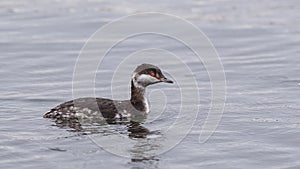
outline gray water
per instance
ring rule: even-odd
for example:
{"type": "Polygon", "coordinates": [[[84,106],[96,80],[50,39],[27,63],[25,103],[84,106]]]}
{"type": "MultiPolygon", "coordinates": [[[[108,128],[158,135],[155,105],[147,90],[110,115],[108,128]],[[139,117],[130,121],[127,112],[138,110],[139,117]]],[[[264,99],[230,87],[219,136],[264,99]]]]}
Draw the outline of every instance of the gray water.
{"type": "MultiPolygon", "coordinates": [[[[126,1],[121,3],[117,1],[104,2],[98,1],[64,1],[56,0],[36,1],[32,0],[12,1],[0,1],[0,85],[0,168],[131,168],[300,168],[300,137],[299,94],[300,85],[299,70],[300,18],[298,1],[233,1],[196,1],[190,0],[183,2],[164,1],[159,3],[150,1],[126,1]],[[97,29],[114,19],[130,14],[149,11],[163,12],[177,15],[193,23],[203,31],[213,43],[219,54],[226,74],[227,88],[227,99],[224,113],[218,128],[206,143],[198,143],[199,134],[209,107],[210,86],[207,74],[202,66],[191,61],[187,64],[197,73],[196,77],[200,84],[199,88],[201,95],[201,109],[193,129],[184,140],[170,151],[150,158],[145,156],[148,145],[136,148],[132,144],[132,158],[126,158],[114,155],[104,150],[92,141],[87,133],[78,132],[67,126],[57,126],[55,122],[41,117],[45,112],[60,103],[72,99],[72,81],[74,66],[80,51],[85,42],[97,29]]],[[[103,62],[104,73],[98,72],[96,79],[97,96],[110,97],[110,79],[118,59],[122,59],[122,53],[130,51],[136,42],[128,45],[124,44],[112,54],[116,59],[108,60],[103,62]]],[[[152,123],[142,125],[154,133],[151,137],[136,139],[136,142],[161,136],[159,129],[175,119],[168,113],[152,123]]],[[[106,131],[123,131],[127,136],[126,127],[121,125],[105,128],[106,131]]],[[[150,45],[156,42],[156,36],[145,38],[154,40],[150,42],[139,37],[134,41],[150,45]]],[[[180,52],[181,48],[177,48],[175,43],[163,43],[166,47],[180,52]]],[[[175,99],[168,100],[168,107],[176,106],[179,102],[175,99]]],[[[121,98],[128,98],[128,91],[124,90],[117,95],[121,98]]],[[[158,85],[150,88],[154,90],[162,88],[168,90],[170,86],[158,85]]],[[[120,82],[120,86],[129,86],[120,82]]],[[[172,60],[165,63],[172,65],[172,60]]],[[[176,71],[176,64],[172,67],[176,71]]]]}

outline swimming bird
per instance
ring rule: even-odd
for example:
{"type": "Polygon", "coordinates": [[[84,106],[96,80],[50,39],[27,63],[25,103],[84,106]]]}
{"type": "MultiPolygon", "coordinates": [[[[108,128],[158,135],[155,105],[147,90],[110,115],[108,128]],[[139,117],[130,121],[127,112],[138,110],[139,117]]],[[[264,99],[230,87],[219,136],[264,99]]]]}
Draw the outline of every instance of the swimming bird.
{"type": "Polygon", "coordinates": [[[140,64],[134,71],[131,78],[131,98],[128,100],[114,100],[106,98],[94,98],[88,97],[84,98],[80,98],[68,101],[57,106],[52,109],[43,116],[44,118],[59,119],[66,120],[70,119],[83,118],[110,119],[130,117],[133,115],[144,115],[148,114],[150,110],[148,102],[145,96],[146,87],[150,85],[163,82],[166,83],[174,83],[165,77],[160,69],[156,66],[149,64],[140,64]]]}

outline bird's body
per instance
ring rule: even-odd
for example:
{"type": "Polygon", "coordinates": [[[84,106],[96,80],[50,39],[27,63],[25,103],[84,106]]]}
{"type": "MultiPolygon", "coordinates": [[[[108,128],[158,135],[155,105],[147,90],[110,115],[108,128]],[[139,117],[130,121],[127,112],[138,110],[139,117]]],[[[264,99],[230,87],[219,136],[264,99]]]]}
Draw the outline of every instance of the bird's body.
{"type": "Polygon", "coordinates": [[[148,102],[145,96],[145,91],[147,86],[153,84],[161,82],[174,83],[173,82],[165,78],[160,69],[154,65],[146,64],[142,64],[136,68],[133,74],[131,81],[131,96],[130,100],[113,100],[105,98],[80,98],[69,101],[61,104],[52,109],[43,116],[45,118],[60,119],[67,120],[65,119],[88,118],[98,119],[101,118],[109,119],[129,117],[135,115],[143,115],[147,114],[150,110],[149,109],[148,102]]]}

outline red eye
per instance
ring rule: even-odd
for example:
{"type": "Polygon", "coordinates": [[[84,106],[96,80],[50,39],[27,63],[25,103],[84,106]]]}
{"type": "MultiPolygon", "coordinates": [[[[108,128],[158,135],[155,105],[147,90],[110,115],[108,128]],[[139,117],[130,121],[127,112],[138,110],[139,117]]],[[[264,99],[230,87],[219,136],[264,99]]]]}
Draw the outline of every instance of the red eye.
{"type": "Polygon", "coordinates": [[[156,75],[153,71],[152,73],[151,71],[150,76],[155,77],[156,75]]]}

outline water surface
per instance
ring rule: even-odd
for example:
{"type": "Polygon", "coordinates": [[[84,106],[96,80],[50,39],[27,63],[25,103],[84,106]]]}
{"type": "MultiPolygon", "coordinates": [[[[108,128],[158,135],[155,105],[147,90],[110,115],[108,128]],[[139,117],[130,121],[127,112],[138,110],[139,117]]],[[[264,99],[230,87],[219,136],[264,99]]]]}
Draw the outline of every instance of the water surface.
{"type": "MultiPolygon", "coordinates": [[[[21,2],[13,1],[0,1],[0,8],[0,59],[0,84],[0,163],[3,168],[73,168],[171,168],[300,168],[300,153],[299,93],[300,82],[299,15],[297,11],[299,7],[297,1],[254,1],[248,2],[231,0],[200,2],[191,0],[183,2],[164,1],[160,3],[153,3],[152,1],[120,3],[116,1],[105,2],[97,1],[56,1],[52,0],[40,1],[26,0],[21,2]],[[197,25],[210,39],[218,51],[225,70],[227,83],[227,101],[222,120],[212,137],[204,145],[198,142],[199,134],[209,108],[210,84],[205,68],[192,60],[187,64],[197,73],[194,77],[198,80],[201,97],[201,110],[192,131],[180,144],[168,152],[157,156],[152,156],[150,151],[155,145],[145,142],[145,138],[136,139],[131,151],[131,158],[120,157],[109,153],[97,146],[86,133],[73,131],[74,129],[64,126],[57,126],[53,121],[41,118],[43,114],[51,108],[62,102],[72,99],[72,81],[74,66],[81,48],[92,33],[111,20],[130,14],[149,11],[157,11],[178,15],[197,25]]],[[[162,46],[177,52],[186,53],[176,43],[168,40],[160,41],[156,36],[149,36],[134,39],[120,45],[118,49],[111,53],[112,58],[105,60],[96,78],[96,95],[106,97],[110,97],[110,79],[115,67],[124,56],[140,46],[135,44],[162,46]]],[[[178,105],[178,100],[174,97],[168,100],[169,110],[157,120],[141,125],[154,133],[147,136],[149,140],[164,136],[159,130],[174,120],[171,108],[178,105]]],[[[99,130],[122,133],[128,137],[128,125],[115,125],[113,126],[100,126],[99,130]]],[[[166,91],[172,96],[172,87],[161,85],[151,87],[151,90],[162,89],[166,91]]],[[[128,97],[128,90],[123,90],[116,95],[122,99],[128,97]]],[[[170,71],[177,71],[171,60],[165,63],[170,66],[170,71]]],[[[129,82],[119,82],[119,86],[127,89],[129,82]]],[[[191,59],[186,55],[186,61],[191,59]]],[[[127,75],[133,70],[128,70],[127,75]]]]}

